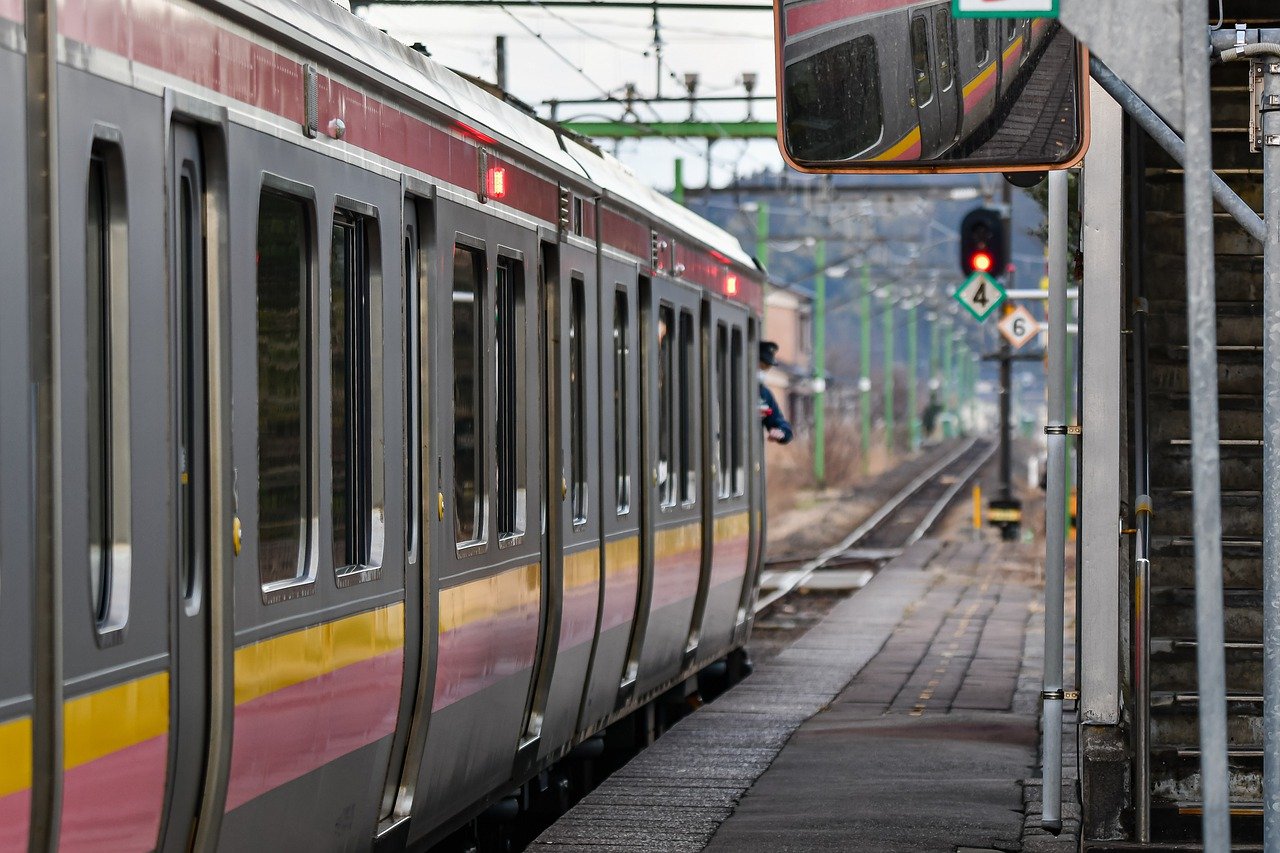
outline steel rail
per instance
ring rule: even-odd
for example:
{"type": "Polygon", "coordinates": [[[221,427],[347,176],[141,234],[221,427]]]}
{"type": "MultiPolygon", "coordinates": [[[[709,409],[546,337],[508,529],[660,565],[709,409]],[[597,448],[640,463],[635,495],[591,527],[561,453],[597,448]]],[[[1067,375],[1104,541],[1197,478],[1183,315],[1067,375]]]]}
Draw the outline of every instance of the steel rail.
{"type": "MultiPolygon", "coordinates": [[[[885,503],[843,539],[797,569],[786,574],[786,580],[776,589],[758,599],[752,609],[757,615],[771,605],[796,590],[826,564],[872,533],[905,503],[917,495],[926,485],[976,446],[979,442],[975,437],[917,477],[885,503]]],[[[924,521],[913,531],[906,544],[911,544],[920,539],[963,485],[994,454],[996,447],[994,443],[980,459],[964,471],[963,475],[935,505],[924,521]]]]}

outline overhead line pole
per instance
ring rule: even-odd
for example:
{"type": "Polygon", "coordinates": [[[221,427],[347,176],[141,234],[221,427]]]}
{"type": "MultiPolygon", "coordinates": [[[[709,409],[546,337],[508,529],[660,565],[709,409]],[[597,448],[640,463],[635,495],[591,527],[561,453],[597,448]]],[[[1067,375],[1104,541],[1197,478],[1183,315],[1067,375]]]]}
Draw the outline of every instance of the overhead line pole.
{"type": "Polygon", "coordinates": [[[635,2],[631,0],[504,0],[500,3],[493,0],[351,0],[352,9],[379,5],[393,7],[432,6],[488,7],[498,9],[505,7],[565,8],[584,9],[596,8],[603,9],[630,9],[649,13],[655,10],[704,11],[714,12],[729,11],[773,11],[772,4],[734,2],[730,3],[711,3],[683,2],[679,0],[665,0],[661,2],[635,2]]]}
{"type": "Polygon", "coordinates": [[[895,360],[894,315],[892,296],[887,294],[884,298],[882,317],[884,356],[884,413],[886,448],[890,456],[892,456],[895,444],[894,403],[894,364],[895,360]]]}
{"type": "Polygon", "coordinates": [[[815,480],[819,488],[825,488],[825,380],[826,266],[826,240],[818,240],[815,249],[815,265],[818,271],[815,276],[814,357],[814,453],[813,463],[815,480]]]}
{"type": "Polygon", "coordinates": [[[861,431],[860,436],[860,462],[861,470],[864,475],[869,474],[871,435],[871,383],[870,374],[871,352],[871,287],[868,267],[864,261],[861,273],[862,290],[860,304],[861,348],[860,357],[859,402],[861,431]]]}

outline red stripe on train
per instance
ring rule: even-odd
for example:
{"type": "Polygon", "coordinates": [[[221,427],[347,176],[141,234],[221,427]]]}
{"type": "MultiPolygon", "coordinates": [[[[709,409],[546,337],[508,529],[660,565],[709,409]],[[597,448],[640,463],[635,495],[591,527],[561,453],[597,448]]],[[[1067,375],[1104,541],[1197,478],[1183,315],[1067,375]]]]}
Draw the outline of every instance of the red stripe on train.
{"type": "Polygon", "coordinates": [[[869,15],[880,14],[899,9],[905,9],[911,4],[898,0],[818,0],[816,2],[786,10],[786,33],[791,36],[834,23],[869,15]]]}
{"type": "Polygon", "coordinates": [[[440,634],[432,710],[438,710],[480,692],[507,677],[529,669],[533,666],[537,637],[540,603],[534,595],[525,605],[500,612],[489,618],[476,620],[440,634]]]}
{"type": "Polygon", "coordinates": [[[398,649],[266,694],[236,706],[234,721],[234,738],[226,806],[228,812],[261,795],[392,733],[398,713],[404,650],[398,649]]]}

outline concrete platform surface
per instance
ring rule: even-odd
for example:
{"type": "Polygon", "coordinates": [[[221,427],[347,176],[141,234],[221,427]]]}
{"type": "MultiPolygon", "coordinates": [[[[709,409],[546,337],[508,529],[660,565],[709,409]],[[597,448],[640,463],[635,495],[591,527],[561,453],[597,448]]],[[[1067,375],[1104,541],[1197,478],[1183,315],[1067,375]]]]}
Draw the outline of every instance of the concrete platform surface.
{"type": "Polygon", "coordinates": [[[1024,780],[1036,774],[1038,680],[1024,668],[1032,617],[1038,605],[1035,553],[1020,544],[924,541],[892,560],[864,588],[835,607],[818,625],[732,690],[684,720],[599,787],[534,842],[531,850],[601,851],[869,851],[1021,850],[1025,816],[1024,780]]]}

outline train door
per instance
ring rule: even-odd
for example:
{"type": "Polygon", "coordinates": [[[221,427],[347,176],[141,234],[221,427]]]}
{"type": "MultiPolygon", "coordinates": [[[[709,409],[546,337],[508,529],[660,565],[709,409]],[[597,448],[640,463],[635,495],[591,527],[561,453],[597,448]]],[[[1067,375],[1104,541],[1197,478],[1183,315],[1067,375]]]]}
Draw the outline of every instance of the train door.
{"type": "Polygon", "coordinates": [[[404,675],[396,728],[379,815],[379,838],[408,820],[420,768],[431,705],[430,687],[434,677],[436,644],[430,641],[436,627],[436,607],[429,572],[430,565],[423,483],[430,481],[430,420],[425,402],[430,399],[431,360],[427,344],[430,223],[430,202],[410,195],[403,200],[401,240],[401,297],[403,308],[402,396],[404,401],[403,456],[406,473],[405,574],[405,610],[404,675]]]}
{"type": "Polygon", "coordinates": [[[704,388],[705,414],[704,452],[711,463],[703,466],[703,492],[704,566],[694,626],[699,635],[691,637],[691,647],[696,640],[698,661],[707,662],[726,652],[735,631],[750,549],[749,495],[746,486],[747,443],[751,429],[758,431],[758,421],[749,417],[746,338],[746,311],[739,306],[709,299],[704,302],[704,388]]]}
{"type": "Polygon", "coordinates": [[[940,122],[939,141],[940,153],[950,148],[960,137],[963,110],[961,86],[957,79],[957,59],[958,49],[955,24],[948,6],[941,5],[934,8],[931,14],[933,18],[934,69],[938,98],[940,122]]]}
{"type": "Polygon", "coordinates": [[[521,762],[549,754],[570,742],[579,719],[599,612],[600,572],[600,446],[599,423],[599,360],[597,262],[593,246],[574,236],[566,236],[544,262],[548,300],[545,347],[548,448],[546,473],[548,542],[536,685],[531,697],[521,762]]]}
{"type": "Polygon", "coordinates": [[[174,576],[171,588],[172,637],[170,782],[162,849],[186,849],[189,845],[203,786],[209,734],[210,678],[209,536],[211,460],[209,450],[209,372],[206,316],[205,176],[198,133],[189,124],[173,124],[170,211],[170,242],[173,403],[172,407],[174,502],[174,576]]]}
{"type": "Polygon", "coordinates": [[[763,563],[765,532],[764,496],[765,474],[763,463],[763,433],[758,418],[759,395],[756,374],[756,356],[760,340],[759,321],[754,316],[747,321],[744,373],[739,378],[746,381],[745,397],[747,428],[744,435],[744,469],[746,497],[749,510],[749,531],[746,581],[743,585],[734,637],[735,642],[745,642],[752,620],[756,589],[763,563]]]}
{"type": "Polygon", "coordinates": [[[931,159],[943,150],[941,100],[934,64],[935,46],[931,43],[930,32],[929,10],[925,8],[911,13],[909,25],[910,53],[912,67],[912,100],[916,108],[920,132],[920,158],[931,159]]]}
{"type": "Polygon", "coordinates": [[[699,293],[674,281],[655,278],[642,298],[642,350],[644,354],[645,398],[646,545],[644,558],[647,607],[635,691],[640,696],[677,678],[685,664],[702,562],[702,531],[698,472],[701,464],[700,418],[701,412],[699,293]]]}
{"type": "Polygon", "coordinates": [[[589,731],[615,711],[621,683],[635,677],[627,655],[637,613],[640,566],[640,507],[639,444],[641,437],[639,422],[638,270],[636,264],[605,258],[601,260],[602,279],[597,336],[601,344],[599,380],[600,468],[600,507],[602,544],[602,581],[597,635],[581,719],[581,728],[589,731]]]}

